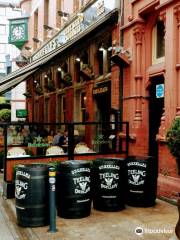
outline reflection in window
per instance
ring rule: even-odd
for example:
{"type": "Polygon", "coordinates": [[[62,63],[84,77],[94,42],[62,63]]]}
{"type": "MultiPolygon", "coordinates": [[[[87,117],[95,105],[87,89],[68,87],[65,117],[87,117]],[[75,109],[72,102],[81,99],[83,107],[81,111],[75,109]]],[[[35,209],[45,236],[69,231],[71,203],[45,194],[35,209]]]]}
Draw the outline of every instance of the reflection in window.
{"type": "Polygon", "coordinates": [[[158,21],[156,25],[153,30],[152,35],[152,62],[155,64],[159,63],[164,61],[165,49],[165,38],[164,40],[165,34],[165,27],[163,22],[162,21],[158,21]]]}
{"type": "Polygon", "coordinates": [[[164,24],[162,21],[159,21],[157,24],[157,41],[156,50],[156,54],[157,58],[163,57],[165,52],[164,50],[165,44],[164,37],[165,33],[164,35],[165,31],[164,24]]]}

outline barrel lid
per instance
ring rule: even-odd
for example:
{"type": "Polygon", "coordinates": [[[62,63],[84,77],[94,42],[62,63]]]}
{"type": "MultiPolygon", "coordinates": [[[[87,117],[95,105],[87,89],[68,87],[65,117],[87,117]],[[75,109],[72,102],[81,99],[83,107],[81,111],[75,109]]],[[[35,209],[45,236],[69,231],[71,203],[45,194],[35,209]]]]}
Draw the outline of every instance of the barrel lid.
{"type": "Polygon", "coordinates": [[[91,161],[81,160],[69,160],[61,162],[60,163],[58,166],[58,169],[74,169],[79,168],[86,167],[90,168],[91,164],[91,161]]]}
{"type": "Polygon", "coordinates": [[[27,169],[29,170],[34,169],[32,170],[39,169],[45,169],[43,168],[48,169],[48,165],[47,164],[39,163],[32,163],[30,164],[21,164],[17,165],[17,167],[15,168],[19,169],[23,168],[21,169],[27,169]]]}
{"type": "Polygon", "coordinates": [[[73,167],[74,166],[85,165],[89,164],[88,165],[92,162],[91,161],[81,160],[69,160],[61,162],[60,163],[59,165],[66,166],[72,166],[73,167]]]}
{"type": "Polygon", "coordinates": [[[123,162],[125,159],[126,158],[116,158],[114,157],[110,158],[112,157],[108,157],[106,158],[98,158],[93,161],[93,164],[102,164],[117,163],[115,164],[123,162]]]}

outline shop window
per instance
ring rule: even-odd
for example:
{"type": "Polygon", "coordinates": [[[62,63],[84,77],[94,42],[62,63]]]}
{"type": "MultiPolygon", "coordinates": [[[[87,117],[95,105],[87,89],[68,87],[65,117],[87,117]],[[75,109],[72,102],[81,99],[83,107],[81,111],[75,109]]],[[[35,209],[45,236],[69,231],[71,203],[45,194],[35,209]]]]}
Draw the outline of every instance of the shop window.
{"type": "Polygon", "coordinates": [[[84,122],[86,121],[86,94],[87,93],[83,92],[81,94],[81,121],[84,122]]]}
{"type": "Polygon", "coordinates": [[[77,60],[76,59],[75,68],[76,76],[76,80],[77,82],[81,82],[82,78],[80,75],[81,66],[81,62],[77,60]]]}
{"type": "Polygon", "coordinates": [[[98,68],[99,75],[103,75],[103,64],[104,60],[103,62],[104,54],[104,49],[101,49],[99,46],[97,53],[98,68]]]}
{"type": "Polygon", "coordinates": [[[109,72],[111,72],[111,64],[112,48],[112,40],[111,35],[110,35],[105,38],[104,38],[103,42],[99,43],[97,49],[97,59],[98,63],[99,75],[101,75],[105,74],[109,72]]]}
{"type": "Polygon", "coordinates": [[[152,63],[155,64],[160,63],[164,61],[165,51],[165,38],[164,40],[165,33],[165,29],[163,21],[158,21],[156,25],[153,30],[152,35],[152,63]]]}
{"type": "Polygon", "coordinates": [[[68,72],[69,68],[69,64],[67,62],[63,62],[65,63],[63,64],[58,67],[57,68],[56,78],[57,80],[57,87],[60,88],[64,88],[72,85],[72,77],[70,73],[68,72]]]}
{"type": "Polygon", "coordinates": [[[46,90],[46,91],[50,92],[55,90],[55,84],[53,78],[53,72],[51,68],[50,68],[46,74],[45,72],[44,79],[44,87],[46,90]]]}
{"type": "Polygon", "coordinates": [[[57,81],[56,82],[57,88],[59,88],[59,90],[62,86],[61,87],[62,83],[61,85],[62,77],[62,69],[59,67],[57,70],[56,77],[57,81]]]}
{"type": "Polygon", "coordinates": [[[37,76],[35,76],[34,81],[34,90],[37,96],[38,95],[42,95],[43,94],[42,83],[41,76],[39,75],[37,76]]]}

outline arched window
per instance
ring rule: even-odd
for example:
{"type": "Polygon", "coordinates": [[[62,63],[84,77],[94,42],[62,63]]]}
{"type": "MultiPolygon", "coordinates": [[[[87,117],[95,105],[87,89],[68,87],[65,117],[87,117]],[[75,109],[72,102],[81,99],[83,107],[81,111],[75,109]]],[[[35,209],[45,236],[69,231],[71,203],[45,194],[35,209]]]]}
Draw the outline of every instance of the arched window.
{"type": "Polygon", "coordinates": [[[164,22],[162,21],[157,21],[157,23],[153,29],[152,36],[152,64],[156,64],[159,63],[164,62],[165,50],[165,38],[164,40],[165,33],[165,29],[164,22]]]}

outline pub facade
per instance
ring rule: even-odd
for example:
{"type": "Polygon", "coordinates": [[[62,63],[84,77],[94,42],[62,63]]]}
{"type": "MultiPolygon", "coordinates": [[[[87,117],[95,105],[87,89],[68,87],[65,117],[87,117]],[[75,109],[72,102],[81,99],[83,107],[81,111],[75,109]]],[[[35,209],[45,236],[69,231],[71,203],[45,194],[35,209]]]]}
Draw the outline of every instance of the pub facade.
{"type": "MultiPolygon", "coordinates": [[[[20,6],[30,12],[29,23],[29,36],[34,36],[25,45],[22,51],[27,54],[26,49],[33,47],[34,51],[30,56],[30,63],[19,72],[23,76],[19,81],[27,80],[27,88],[25,93],[29,122],[48,122],[52,123],[65,122],[70,122],[127,121],[130,127],[129,140],[129,155],[154,156],[154,168],[158,168],[158,195],[176,199],[180,188],[179,179],[176,168],[176,162],[167,148],[166,133],[173,120],[180,116],[179,109],[180,104],[179,73],[179,30],[179,12],[180,6],[178,1],[155,0],[111,1],[106,0],[90,1],[73,1],[67,6],[60,1],[41,1],[38,6],[34,1],[22,0],[20,6]]],[[[85,135],[87,141],[91,139],[92,129],[87,127],[79,128],[79,132],[85,135]]],[[[119,137],[125,138],[124,129],[119,129],[119,137]]]]}

